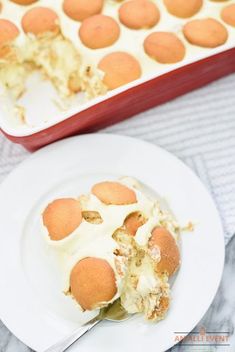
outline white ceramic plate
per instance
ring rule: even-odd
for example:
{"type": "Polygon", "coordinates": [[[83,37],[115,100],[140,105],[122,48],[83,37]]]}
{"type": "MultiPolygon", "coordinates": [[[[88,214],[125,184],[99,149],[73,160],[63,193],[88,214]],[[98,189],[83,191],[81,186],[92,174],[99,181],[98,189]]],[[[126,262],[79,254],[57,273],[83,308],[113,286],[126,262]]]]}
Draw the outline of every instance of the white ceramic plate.
{"type": "Polygon", "coordinates": [[[76,309],[73,302],[62,294],[59,271],[52,256],[47,251],[39,230],[39,213],[46,202],[59,196],[73,196],[88,190],[91,185],[100,180],[116,178],[125,175],[135,177],[167,199],[171,208],[181,223],[186,223],[189,219],[197,225],[194,233],[185,233],[182,237],[182,265],[172,291],[172,304],[166,319],[156,324],[146,323],[143,318],[137,316],[123,323],[103,322],[80,340],[74,349],[80,352],[123,352],[164,351],[175,344],[175,332],[189,332],[200,320],[210,305],[218,287],[222,273],[224,258],[224,246],[222,226],[213,201],[197,177],[181,162],[169,153],[146,142],[122,136],[97,134],[76,137],[58,142],[35,153],[17,168],[0,187],[0,212],[1,216],[0,227],[0,317],[9,329],[26,344],[37,351],[42,351],[71,332],[91,315],[84,316],[76,309]]]}

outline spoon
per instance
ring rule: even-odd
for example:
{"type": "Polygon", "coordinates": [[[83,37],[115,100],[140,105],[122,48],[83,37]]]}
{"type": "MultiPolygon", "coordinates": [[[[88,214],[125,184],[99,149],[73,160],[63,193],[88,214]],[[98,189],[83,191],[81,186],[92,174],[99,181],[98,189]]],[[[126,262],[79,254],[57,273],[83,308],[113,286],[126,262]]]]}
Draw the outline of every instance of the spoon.
{"type": "Polygon", "coordinates": [[[43,352],[64,352],[80,338],[94,327],[99,323],[104,320],[112,321],[115,322],[119,322],[127,320],[130,316],[122,306],[119,298],[116,301],[104,308],[102,308],[97,316],[85,324],[81,327],[80,327],[70,335],[61,341],[48,348],[43,352]]]}

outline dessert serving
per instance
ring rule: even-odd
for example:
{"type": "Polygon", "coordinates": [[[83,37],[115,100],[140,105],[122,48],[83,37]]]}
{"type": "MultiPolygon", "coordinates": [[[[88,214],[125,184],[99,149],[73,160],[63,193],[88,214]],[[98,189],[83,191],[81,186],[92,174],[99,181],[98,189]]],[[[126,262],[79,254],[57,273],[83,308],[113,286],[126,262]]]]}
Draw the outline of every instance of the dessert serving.
{"type": "Polygon", "coordinates": [[[98,183],[93,186],[89,194],[82,195],[77,198],[63,198],[54,200],[46,206],[42,213],[42,220],[43,234],[48,244],[56,254],[58,261],[58,267],[63,281],[64,293],[70,298],[75,300],[82,311],[100,309],[119,299],[123,308],[129,313],[142,313],[148,321],[157,321],[164,318],[170,304],[170,286],[169,279],[178,271],[180,264],[180,253],[178,244],[180,232],[180,228],[174,218],[168,210],[163,209],[158,200],[149,196],[135,179],[127,177],[114,181],[107,181],[98,183]]]}
{"type": "Polygon", "coordinates": [[[13,140],[33,149],[62,137],[81,131],[98,128],[122,119],[193,89],[233,71],[234,71],[235,15],[235,1],[192,0],[188,1],[176,0],[57,0],[37,0],[33,1],[1,0],[0,19],[0,125],[5,134],[13,140]],[[65,127],[58,123],[66,121],[65,127]],[[47,130],[58,125],[58,129],[47,130]],[[193,66],[197,61],[201,64],[193,66]]]}

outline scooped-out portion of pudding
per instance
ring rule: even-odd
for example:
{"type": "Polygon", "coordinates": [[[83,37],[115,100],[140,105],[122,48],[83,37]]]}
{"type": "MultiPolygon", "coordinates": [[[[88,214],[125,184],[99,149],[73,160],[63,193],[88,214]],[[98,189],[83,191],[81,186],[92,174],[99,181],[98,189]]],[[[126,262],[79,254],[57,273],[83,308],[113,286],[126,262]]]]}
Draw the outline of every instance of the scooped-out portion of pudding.
{"type": "Polygon", "coordinates": [[[46,206],[42,213],[42,231],[46,241],[57,255],[59,263],[58,268],[61,272],[63,280],[64,293],[76,301],[78,306],[82,311],[99,309],[105,307],[119,299],[123,308],[130,314],[142,313],[148,321],[157,321],[164,318],[169,308],[171,299],[169,279],[180,267],[180,253],[178,243],[180,232],[180,228],[170,211],[163,209],[160,200],[150,196],[139,182],[129,177],[124,177],[116,181],[105,181],[93,185],[89,193],[78,197],[56,199],[46,206]]]}
{"type": "Polygon", "coordinates": [[[26,11],[21,20],[21,28],[19,28],[12,22],[4,19],[0,19],[0,83],[9,91],[16,100],[26,91],[26,79],[32,72],[37,71],[41,72],[44,78],[51,82],[59,94],[61,98],[68,98],[79,92],[85,92],[86,96],[89,98],[105,93],[107,89],[102,82],[103,77],[94,66],[89,65],[75,47],[70,39],[66,38],[62,32],[59,18],[56,12],[50,8],[38,6],[26,11]]]}

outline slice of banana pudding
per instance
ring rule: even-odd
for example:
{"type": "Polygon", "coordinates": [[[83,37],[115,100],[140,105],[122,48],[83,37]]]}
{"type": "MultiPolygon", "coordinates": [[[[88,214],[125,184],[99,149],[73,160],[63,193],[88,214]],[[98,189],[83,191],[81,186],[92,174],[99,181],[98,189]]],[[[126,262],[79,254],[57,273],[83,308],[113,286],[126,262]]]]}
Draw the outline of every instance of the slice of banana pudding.
{"type": "Polygon", "coordinates": [[[48,243],[58,255],[60,262],[60,268],[64,281],[64,291],[74,298],[82,310],[92,310],[105,307],[119,298],[122,305],[128,313],[142,313],[148,321],[156,321],[164,318],[170,304],[170,291],[169,278],[178,270],[180,263],[180,255],[177,242],[179,231],[179,227],[170,212],[163,211],[158,200],[149,197],[137,181],[131,178],[123,178],[115,182],[111,181],[101,182],[93,186],[90,193],[73,200],[60,199],[49,204],[42,214],[43,232],[48,243]],[[54,236],[56,228],[56,237],[54,236]]]}

